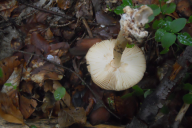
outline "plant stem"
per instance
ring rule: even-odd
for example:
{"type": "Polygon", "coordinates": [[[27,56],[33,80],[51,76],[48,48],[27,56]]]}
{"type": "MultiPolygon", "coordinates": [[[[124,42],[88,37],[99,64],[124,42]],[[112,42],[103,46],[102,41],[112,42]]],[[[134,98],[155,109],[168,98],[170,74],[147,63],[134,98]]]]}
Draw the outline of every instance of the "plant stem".
{"type": "Polygon", "coordinates": [[[121,63],[121,57],[126,46],[126,45],[128,42],[124,37],[123,31],[120,31],[118,37],[117,37],[115,46],[113,52],[113,57],[114,57],[112,62],[112,66],[117,68],[120,67],[121,63]]]}

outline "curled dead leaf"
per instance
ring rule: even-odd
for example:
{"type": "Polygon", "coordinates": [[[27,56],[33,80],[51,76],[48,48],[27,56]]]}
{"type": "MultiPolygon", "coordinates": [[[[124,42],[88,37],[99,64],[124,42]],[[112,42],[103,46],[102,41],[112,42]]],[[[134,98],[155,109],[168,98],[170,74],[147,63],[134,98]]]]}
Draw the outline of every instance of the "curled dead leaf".
{"type": "Polygon", "coordinates": [[[24,124],[23,120],[23,116],[20,111],[20,110],[16,108],[13,104],[12,100],[11,99],[7,94],[3,93],[0,92],[0,116],[5,120],[12,123],[24,124]]]}
{"type": "Polygon", "coordinates": [[[85,124],[86,122],[87,117],[86,119],[86,113],[84,109],[79,107],[76,108],[66,109],[61,110],[58,114],[58,121],[60,126],[63,127],[67,127],[73,124],[74,123],[85,124]]]}

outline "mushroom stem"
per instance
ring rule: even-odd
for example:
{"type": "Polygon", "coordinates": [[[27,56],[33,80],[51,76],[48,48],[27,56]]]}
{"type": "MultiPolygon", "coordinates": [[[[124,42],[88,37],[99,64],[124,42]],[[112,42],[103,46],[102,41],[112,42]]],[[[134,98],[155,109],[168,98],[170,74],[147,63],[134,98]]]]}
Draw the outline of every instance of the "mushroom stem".
{"type": "Polygon", "coordinates": [[[124,38],[124,34],[123,30],[120,30],[120,31],[116,40],[116,42],[115,46],[113,50],[113,57],[112,66],[117,68],[120,67],[121,63],[121,57],[126,46],[128,42],[127,39],[124,38]]]}

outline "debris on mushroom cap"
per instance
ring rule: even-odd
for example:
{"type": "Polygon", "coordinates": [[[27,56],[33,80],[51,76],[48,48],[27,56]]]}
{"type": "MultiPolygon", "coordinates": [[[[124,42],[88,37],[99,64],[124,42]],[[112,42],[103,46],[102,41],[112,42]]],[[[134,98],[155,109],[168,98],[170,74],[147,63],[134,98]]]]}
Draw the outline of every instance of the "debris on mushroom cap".
{"type": "Polygon", "coordinates": [[[121,30],[125,31],[124,32],[124,35],[126,39],[130,42],[134,42],[133,37],[140,43],[142,42],[145,37],[147,37],[148,33],[148,32],[143,30],[143,28],[148,21],[148,17],[153,14],[153,12],[151,8],[145,5],[144,5],[137,9],[132,9],[131,7],[127,6],[123,9],[125,13],[121,17],[120,23],[121,25],[121,30]]]}
{"type": "Polygon", "coordinates": [[[142,78],[146,69],[146,63],[145,58],[141,49],[137,46],[136,45],[132,48],[125,48],[122,55],[121,59],[121,63],[120,67],[112,67],[111,63],[113,59],[113,50],[115,46],[116,40],[105,40],[92,46],[89,50],[87,56],[86,54],[87,66],[89,72],[90,72],[93,82],[99,86],[104,89],[111,90],[116,90],[118,91],[127,89],[133,86],[139,82],[142,78]]]}

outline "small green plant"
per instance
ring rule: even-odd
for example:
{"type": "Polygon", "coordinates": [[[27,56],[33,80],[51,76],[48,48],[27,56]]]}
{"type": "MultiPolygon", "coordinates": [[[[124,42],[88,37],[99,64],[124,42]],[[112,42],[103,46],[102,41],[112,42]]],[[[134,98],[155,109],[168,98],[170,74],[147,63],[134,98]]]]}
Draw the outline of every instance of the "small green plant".
{"type": "Polygon", "coordinates": [[[34,125],[32,125],[28,128],[38,128],[34,125]]]}
{"type": "Polygon", "coordinates": [[[55,90],[54,95],[55,100],[57,100],[57,101],[64,97],[64,96],[66,93],[66,89],[63,87],[59,87],[55,90]]]}
{"type": "MultiPolygon", "coordinates": [[[[160,54],[164,54],[168,52],[169,51],[169,47],[173,45],[175,42],[177,38],[181,44],[192,46],[192,40],[191,36],[187,33],[186,32],[182,33],[178,33],[185,27],[186,23],[191,23],[192,21],[192,16],[189,17],[188,22],[187,21],[185,18],[181,18],[173,20],[170,16],[165,17],[165,14],[170,14],[174,12],[176,8],[176,4],[175,3],[165,4],[162,6],[161,7],[161,3],[163,0],[159,0],[160,6],[154,4],[148,5],[153,11],[153,16],[152,14],[149,18],[149,23],[154,20],[156,16],[157,16],[161,13],[163,14],[163,18],[159,20],[155,20],[152,25],[152,28],[156,30],[155,35],[155,39],[157,42],[161,42],[163,49],[160,53],[160,54]]],[[[132,0],[124,0],[122,1],[124,2],[113,11],[117,14],[122,14],[123,12],[123,8],[126,6],[130,6],[136,8],[139,6],[133,6],[132,0]]],[[[145,28],[149,28],[150,27],[148,23],[147,25],[146,23],[145,28]]],[[[128,48],[130,48],[134,46],[127,45],[128,48]]],[[[168,1],[166,0],[164,0],[164,2],[168,1]]]]}
{"type": "Polygon", "coordinates": [[[189,90],[190,93],[189,94],[185,94],[183,97],[183,101],[188,104],[192,104],[192,85],[190,83],[186,83],[186,85],[185,83],[183,89],[188,90],[189,90]]]}
{"type": "Polygon", "coordinates": [[[12,86],[14,90],[15,89],[17,88],[17,85],[13,85],[10,83],[6,83],[3,85],[11,87],[9,86],[12,86]]]}
{"type": "Polygon", "coordinates": [[[3,77],[3,72],[1,68],[0,69],[0,78],[3,77]]]}
{"type": "Polygon", "coordinates": [[[128,93],[122,96],[121,98],[124,99],[128,98],[134,95],[135,96],[140,96],[144,94],[143,88],[142,90],[138,85],[133,86],[132,89],[135,90],[131,93],[128,93]]]}

